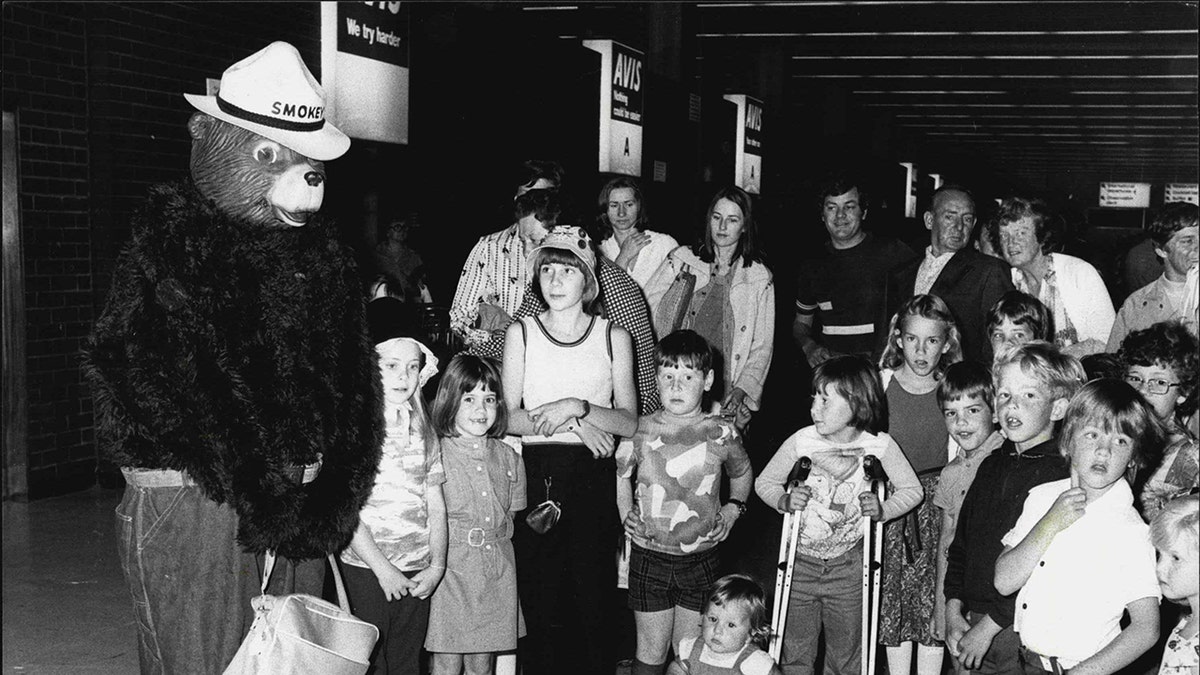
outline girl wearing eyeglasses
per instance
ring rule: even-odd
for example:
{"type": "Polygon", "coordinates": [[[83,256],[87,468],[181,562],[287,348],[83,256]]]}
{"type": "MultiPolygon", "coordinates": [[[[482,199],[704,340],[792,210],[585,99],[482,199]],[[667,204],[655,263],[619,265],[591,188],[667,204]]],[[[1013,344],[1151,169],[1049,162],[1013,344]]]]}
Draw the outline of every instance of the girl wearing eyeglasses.
{"type": "Polygon", "coordinates": [[[1148,328],[1130,333],[1121,344],[1119,356],[1124,366],[1126,381],[1141,393],[1167,427],[1170,435],[1161,464],[1155,469],[1143,488],[1140,496],[1143,515],[1147,520],[1152,519],[1169,500],[1200,485],[1200,447],[1197,442],[1197,404],[1196,377],[1200,348],[1196,338],[1179,322],[1159,322],[1148,328]]]}

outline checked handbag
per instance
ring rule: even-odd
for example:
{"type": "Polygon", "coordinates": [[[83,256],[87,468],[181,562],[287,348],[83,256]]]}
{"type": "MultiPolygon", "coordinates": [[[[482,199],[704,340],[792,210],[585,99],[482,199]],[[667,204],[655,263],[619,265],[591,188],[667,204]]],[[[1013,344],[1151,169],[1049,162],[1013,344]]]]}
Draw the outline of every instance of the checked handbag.
{"type": "Polygon", "coordinates": [[[378,638],[378,628],[356,618],[350,613],[348,600],[337,562],[332,555],[328,557],[336,585],[340,607],[311,595],[293,594],[282,596],[267,595],[266,590],[275,562],[275,553],[268,551],[265,560],[261,594],[250,601],[256,615],[248,633],[224,674],[231,675],[297,674],[302,675],[362,675],[367,672],[371,653],[378,638]]]}

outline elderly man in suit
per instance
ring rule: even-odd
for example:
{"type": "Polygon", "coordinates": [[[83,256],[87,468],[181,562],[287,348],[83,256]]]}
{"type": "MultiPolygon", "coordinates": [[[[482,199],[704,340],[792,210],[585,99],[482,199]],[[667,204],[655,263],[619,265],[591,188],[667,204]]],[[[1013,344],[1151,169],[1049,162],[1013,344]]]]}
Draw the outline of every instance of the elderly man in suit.
{"type": "Polygon", "coordinates": [[[894,268],[889,275],[885,303],[889,318],[905,299],[917,294],[935,294],[946,302],[957,320],[965,359],[991,363],[990,344],[985,335],[987,313],[1006,291],[1013,289],[1008,265],[1003,261],[976,251],[970,244],[972,231],[976,222],[974,200],[966,188],[946,184],[933,193],[929,209],[924,214],[924,223],[930,234],[930,243],[923,256],[894,268]]]}

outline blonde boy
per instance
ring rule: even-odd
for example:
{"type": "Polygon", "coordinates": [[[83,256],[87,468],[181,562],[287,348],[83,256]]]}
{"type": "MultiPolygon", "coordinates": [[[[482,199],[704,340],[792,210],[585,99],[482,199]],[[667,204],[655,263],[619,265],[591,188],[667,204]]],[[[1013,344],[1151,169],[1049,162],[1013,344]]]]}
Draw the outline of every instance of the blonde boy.
{"type": "Polygon", "coordinates": [[[994,584],[996,559],[1002,551],[1001,538],[1016,522],[1029,489],[1068,476],[1068,466],[1059,453],[1055,433],[1056,423],[1063,418],[1071,396],[1081,387],[1087,376],[1079,361],[1046,342],[1034,340],[1005,353],[994,365],[992,372],[996,390],[995,410],[1005,442],[982,463],[964,500],[954,538],[948,549],[944,587],[946,602],[946,645],[963,669],[989,673],[1022,673],[1018,658],[1019,643],[1012,628],[1015,598],[998,592],[994,584]]]}
{"type": "Polygon", "coordinates": [[[1158,637],[1160,592],[1155,570],[1155,553],[1147,526],[1133,506],[1133,493],[1125,475],[1154,461],[1165,434],[1151,406],[1131,386],[1116,379],[1101,379],[1088,383],[1070,402],[1061,439],[1061,452],[1070,461],[1070,477],[1031,488],[1018,522],[1002,539],[1005,549],[996,562],[995,586],[1000,593],[1018,592],[1014,626],[1021,643],[1021,661],[1026,675],[1052,674],[1101,675],[1118,671],[1154,645],[1158,637]],[[1131,622],[1122,630],[1122,617],[1127,612],[1131,622]]]}

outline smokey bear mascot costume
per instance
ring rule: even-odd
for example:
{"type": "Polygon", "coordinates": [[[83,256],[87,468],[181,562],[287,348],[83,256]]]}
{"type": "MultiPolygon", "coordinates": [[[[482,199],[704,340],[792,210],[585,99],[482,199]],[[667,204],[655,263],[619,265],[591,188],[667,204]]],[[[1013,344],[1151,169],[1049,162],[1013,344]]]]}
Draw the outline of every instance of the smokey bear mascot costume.
{"type": "Polygon", "coordinates": [[[84,363],[95,392],[97,421],[112,458],[121,466],[128,486],[116,514],[120,552],[136,615],[142,673],[221,673],[234,655],[254,616],[249,601],[258,594],[264,551],[279,553],[269,593],[322,593],[325,555],[344,548],[352,537],[378,467],[382,437],[382,402],[376,359],[366,328],[363,296],[351,252],[338,243],[333,225],[316,216],[325,188],[324,162],[343,155],[350,139],[323,118],[325,95],[293,46],[278,41],[227,69],[218,96],[185,95],[198,110],[186,124],[192,138],[191,181],[154,187],[145,207],[134,218],[132,239],[118,262],[107,306],[95,327],[84,363]]]}

